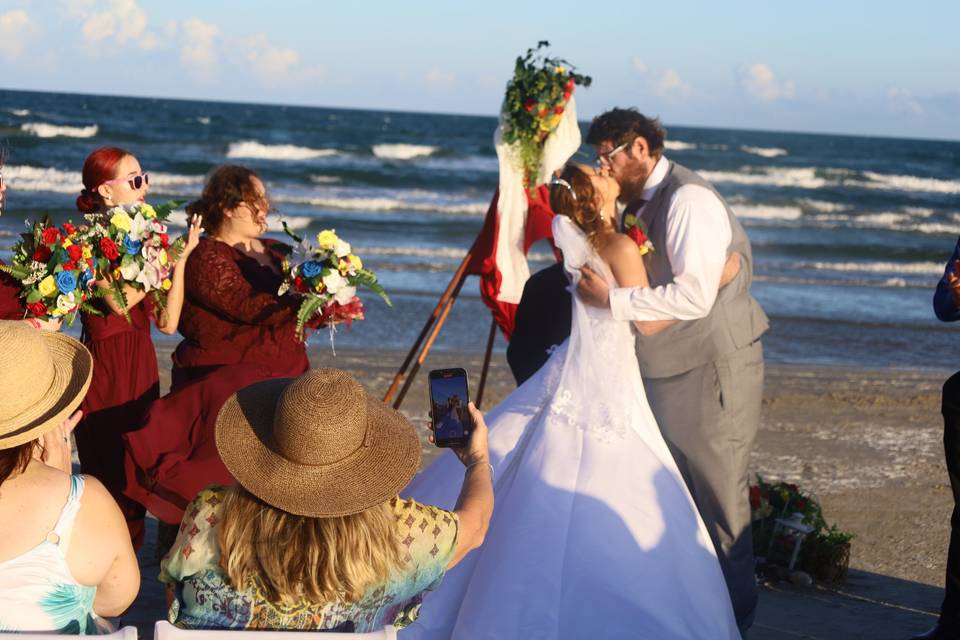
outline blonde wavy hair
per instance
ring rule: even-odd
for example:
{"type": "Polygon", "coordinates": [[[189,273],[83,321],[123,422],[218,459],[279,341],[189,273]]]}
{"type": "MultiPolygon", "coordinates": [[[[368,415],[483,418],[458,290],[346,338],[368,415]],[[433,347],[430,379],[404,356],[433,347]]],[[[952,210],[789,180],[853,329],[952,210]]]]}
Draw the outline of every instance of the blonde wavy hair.
{"type": "Polygon", "coordinates": [[[318,518],[295,515],[268,505],[237,484],[226,492],[220,533],[221,565],[235,589],[242,590],[253,579],[271,602],[293,603],[305,598],[310,602],[358,601],[371,586],[384,583],[402,563],[396,526],[390,503],[386,502],[356,514],[340,517],[318,518]]]}

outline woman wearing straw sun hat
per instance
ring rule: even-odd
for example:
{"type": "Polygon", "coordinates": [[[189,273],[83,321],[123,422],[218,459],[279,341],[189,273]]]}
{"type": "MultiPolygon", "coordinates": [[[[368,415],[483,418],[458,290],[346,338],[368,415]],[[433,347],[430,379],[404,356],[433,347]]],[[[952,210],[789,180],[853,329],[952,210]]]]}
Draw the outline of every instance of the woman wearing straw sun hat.
{"type": "Polygon", "coordinates": [[[420,466],[420,442],[412,426],[399,413],[368,397],[360,384],[347,373],[336,369],[315,369],[295,379],[272,379],[251,385],[231,396],[217,416],[216,445],[225,465],[238,481],[231,488],[211,487],[201,492],[187,509],[176,543],[161,565],[161,579],[174,589],[170,620],[188,628],[324,629],[363,632],[389,625],[404,626],[416,618],[422,592],[438,585],[446,571],[482,542],[493,507],[486,427],[481,413],[470,405],[476,427],[468,445],[456,451],[466,467],[466,476],[454,512],[397,497],[420,466]]]}
{"type": "Polygon", "coordinates": [[[123,517],[107,490],[95,479],[71,474],[70,433],[82,415],[77,409],[90,384],[93,358],[78,341],[55,332],[37,331],[18,321],[0,321],[0,629],[14,631],[37,631],[67,633],[96,633],[104,624],[97,616],[117,616],[129,606],[139,590],[139,570],[123,517]]]}

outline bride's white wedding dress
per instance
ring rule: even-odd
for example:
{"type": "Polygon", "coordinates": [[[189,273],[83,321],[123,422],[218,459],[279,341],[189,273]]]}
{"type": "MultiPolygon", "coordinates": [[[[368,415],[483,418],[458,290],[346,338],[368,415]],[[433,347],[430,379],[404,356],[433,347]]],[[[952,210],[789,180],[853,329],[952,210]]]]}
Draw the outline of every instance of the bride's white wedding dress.
{"type": "MultiPolygon", "coordinates": [[[[587,308],[575,295],[571,336],[538,372],[488,414],[491,460],[495,470],[495,509],[484,544],[448,573],[436,592],[426,594],[418,621],[403,632],[404,638],[555,638],[740,639],[719,564],[701,519],[648,406],[638,367],[630,324],[613,320],[608,309],[587,308]]],[[[463,480],[463,465],[448,451],[414,479],[404,495],[452,510],[463,480]]],[[[554,238],[574,279],[580,277],[575,268],[587,264],[614,286],[612,273],[569,219],[558,215],[553,221],[554,238]]]]}

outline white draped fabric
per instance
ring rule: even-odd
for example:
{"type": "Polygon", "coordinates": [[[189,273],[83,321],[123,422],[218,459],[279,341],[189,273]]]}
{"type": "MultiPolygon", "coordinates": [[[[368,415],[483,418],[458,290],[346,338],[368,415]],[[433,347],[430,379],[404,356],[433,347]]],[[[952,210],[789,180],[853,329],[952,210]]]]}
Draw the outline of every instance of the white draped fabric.
{"type": "MultiPolygon", "coordinates": [[[[652,415],[643,390],[629,323],[614,321],[609,311],[586,307],[574,296],[572,334],[541,370],[489,413],[491,461],[495,469],[495,510],[484,545],[449,572],[437,591],[426,595],[418,622],[402,632],[408,638],[564,638],[739,639],[724,581],[710,539],[652,415]]],[[[464,474],[462,464],[449,451],[414,479],[405,494],[423,502],[453,509],[464,474]]],[[[612,274],[571,221],[558,215],[553,224],[554,236],[574,281],[580,265],[588,264],[614,285],[612,274]]]]}

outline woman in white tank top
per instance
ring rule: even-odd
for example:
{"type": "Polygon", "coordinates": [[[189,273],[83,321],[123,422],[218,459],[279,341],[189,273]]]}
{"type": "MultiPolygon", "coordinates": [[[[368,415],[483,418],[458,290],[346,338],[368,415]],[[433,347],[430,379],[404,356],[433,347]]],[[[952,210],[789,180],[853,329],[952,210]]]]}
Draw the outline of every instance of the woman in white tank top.
{"type": "Polygon", "coordinates": [[[0,321],[0,631],[33,631],[86,634],[110,630],[98,616],[118,616],[130,605],[139,590],[139,570],[123,517],[108,491],[94,478],[71,474],[70,432],[80,418],[79,405],[89,385],[92,363],[90,355],[79,342],[61,334],[36,330],[20,322],[0,321]]]}

